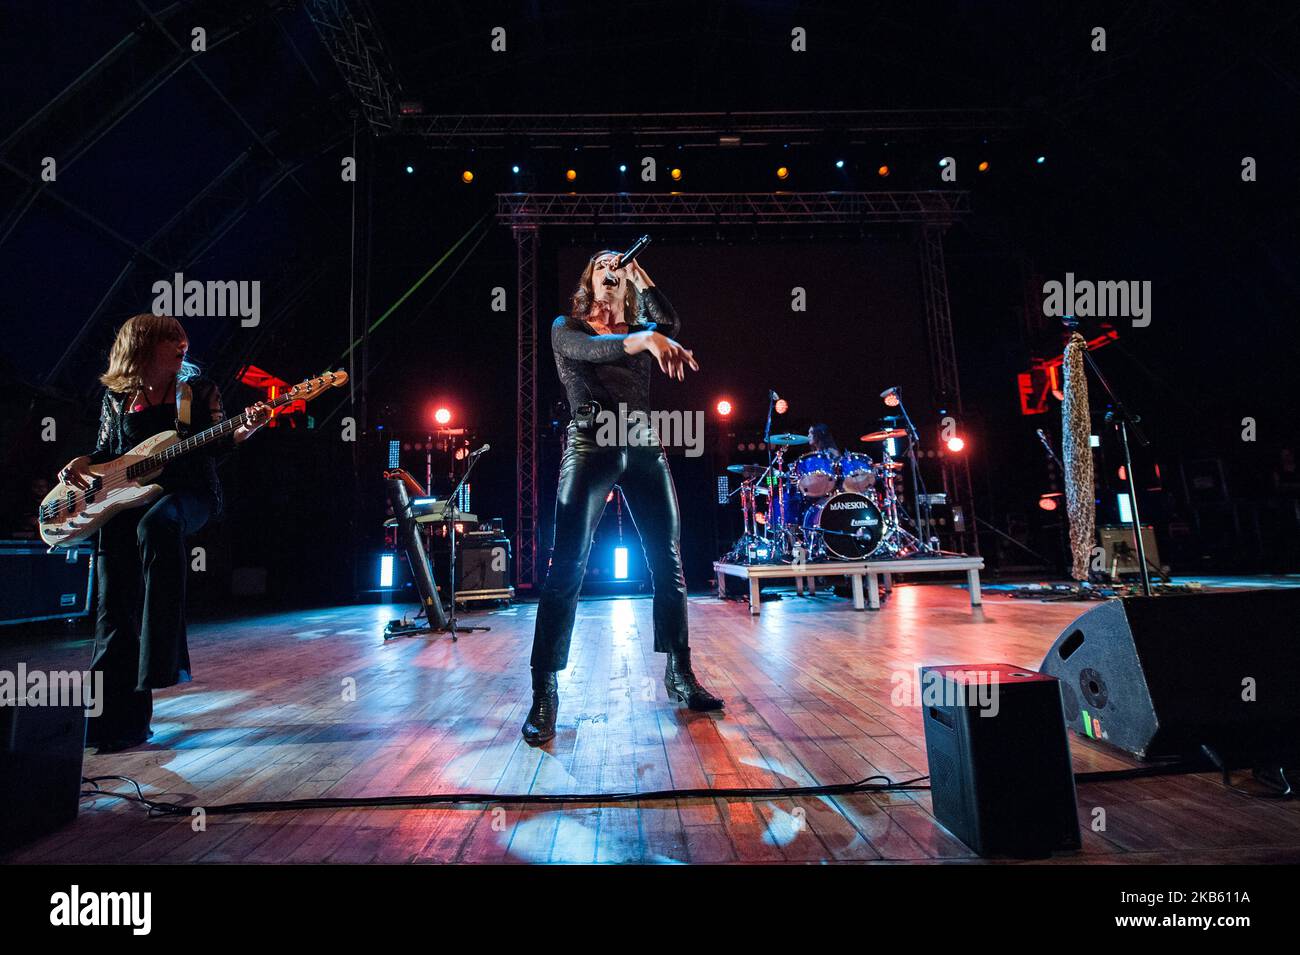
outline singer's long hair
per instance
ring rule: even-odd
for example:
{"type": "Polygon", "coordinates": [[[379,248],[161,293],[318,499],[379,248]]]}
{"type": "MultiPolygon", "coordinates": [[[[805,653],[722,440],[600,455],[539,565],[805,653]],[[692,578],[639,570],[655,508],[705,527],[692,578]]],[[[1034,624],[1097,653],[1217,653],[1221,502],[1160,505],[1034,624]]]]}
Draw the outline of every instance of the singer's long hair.
{"type": "MultiPolygon", "coordinates": [[[[612,250],[603,250],[592,255],[581,275],[576,289],[572,297],[570,309],[566,319],[567,326],[580,330],[585,330],[585,323],[590,315],[594,299],[591,290],[591,285],[595,262],[602,256],[607,254],[618,256],[620,252],[612,250]]],[[[641,310],[640,292],[629,281],[627,285],[624,310],[624,323],[631,326],[639,322],[641,310]]]]}

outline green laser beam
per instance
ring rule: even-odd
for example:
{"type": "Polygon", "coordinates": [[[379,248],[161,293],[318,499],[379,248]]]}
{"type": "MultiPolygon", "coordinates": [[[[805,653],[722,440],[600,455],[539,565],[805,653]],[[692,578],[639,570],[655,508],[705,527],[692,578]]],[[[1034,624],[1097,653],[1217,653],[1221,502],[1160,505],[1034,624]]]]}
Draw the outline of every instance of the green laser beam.
{"type": "MultiPolygon", "coordinates": [[[[424,284],[427,279],[445,263],[448,259],[463,243],[492,213],[487,212],[463,233],[423,275],[370,325],[366,334],[371,334],[398,308],[424,284]]],[[[346,359],[360,343],[363,339],[358,337],[341,355],[339,361],[346,359]]]]}

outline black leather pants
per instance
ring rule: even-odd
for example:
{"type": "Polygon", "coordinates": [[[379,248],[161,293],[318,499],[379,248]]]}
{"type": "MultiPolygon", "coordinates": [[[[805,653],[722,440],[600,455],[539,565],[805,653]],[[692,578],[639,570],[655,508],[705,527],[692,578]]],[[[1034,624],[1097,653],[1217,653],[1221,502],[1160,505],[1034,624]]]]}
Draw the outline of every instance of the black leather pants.
{"type": "Polygon", "coordinates": [[[642,543],[653,584],[654,651],[663,652],[688,648],[687,593],[680,551],[680,517],[675,490],[664,450],[657,444],[641,447],[600,447],[591,432],[580,432],[570,423],[567,444],[561,464],[556,507],[555,540],[551,565],[540,596],[531,661],[536,670],[559,671],[566,667],[577,602],[595,532],[614,484],[621,486],[642,543]]]}

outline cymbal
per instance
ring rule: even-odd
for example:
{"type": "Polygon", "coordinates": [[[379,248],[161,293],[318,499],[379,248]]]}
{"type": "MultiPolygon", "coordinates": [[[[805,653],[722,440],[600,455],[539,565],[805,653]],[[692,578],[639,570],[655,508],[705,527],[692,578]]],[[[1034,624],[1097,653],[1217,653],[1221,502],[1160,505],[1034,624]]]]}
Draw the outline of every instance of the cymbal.
{"type": "Polygon", "coordinates": [[[765,465],[744,463],[745,464],[732,464],[727,467],[727,471],[731,473],[742,475],[743,480],[754,480],[761,476],[766,470],[765,465]]]}
{"type": "Polygon", "coordinates": [[[809,438],[805,435],[790,433],[782,433],[769,436],[768,443],[774,445],[799,445],[811,443],[809,438]]]}
{"type": "Polygon", "coordinates": [[[879,462],[875,467],[893,471],[901,471],[904,466],[904,462],[900,461],[879,462]]]}
{"type": "Polygon", "coordinates": [[[906,430],[898,428],[889,428],[862,435],[859,439],[864,442],[876,442],[905,437],[907,436],[906,430]]]}

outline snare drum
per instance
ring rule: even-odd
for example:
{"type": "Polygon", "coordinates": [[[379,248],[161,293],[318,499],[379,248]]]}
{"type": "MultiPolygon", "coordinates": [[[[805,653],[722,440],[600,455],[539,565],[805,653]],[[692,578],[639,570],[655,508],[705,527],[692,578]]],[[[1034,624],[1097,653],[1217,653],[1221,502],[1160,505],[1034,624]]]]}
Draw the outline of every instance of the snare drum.
{"type": "Polygon", "coordinates": [[[791,467],[793,476],[800,492],[805,498],[821,498],[835,492],[837,476],[835,460],[825,451],[813,451],[800,456],[791,467]]]}
{"type": "Polygon", "coordinates": [[[876,480],[871,458],[866,454],[855,452],[847,452],[840,459],[840,466],[844,491],[861,494],[869,494],[875,486],[876,480]]]}

